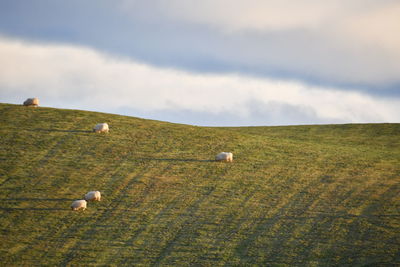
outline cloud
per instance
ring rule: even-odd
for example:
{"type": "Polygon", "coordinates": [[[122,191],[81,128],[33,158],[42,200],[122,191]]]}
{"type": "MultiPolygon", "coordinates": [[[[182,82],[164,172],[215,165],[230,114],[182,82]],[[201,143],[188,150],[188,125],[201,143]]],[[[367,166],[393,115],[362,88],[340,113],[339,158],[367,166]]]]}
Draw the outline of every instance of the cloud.
{"type": "Polygon", "coordinates": [[[236,34],[240,32],[252,31],[265,32],[306,31],[333,34],[338,38],[350,38],[354,41],[379,44],[399,54],[400,37],[397,33],[400,29],[400,3],[395,0],[354,0],[350,1],[340,0],[319,1],[315,0],[302,0],[298,1],[282,0],[207,0],[200,1],[192,0],[154,0],[145,2],[134,0],[119,0],[117,5],[122,13],[138,16],[140,20],[149,22],[160,21],[176,21],[180,23],[206,25],[229,34],[236,34]]]}
{"type": "Polygon", "coordinates": [[[385,3],[377,6],[373,9],[367,9],[365,12],[356,14],[343,20],[338,26],[343,32],[344,37],[345,36],[350,40],[368,45],[374,45],[391,52],[398,57],[400,53],[400,35],[395,33],[400,31],[400,1],[389,1],[385,3]]]}
{"type": "MultiPolygon", "coordinates": [[[[148,1],[126,0],[119,0],[116,4],[122,13],[138,16],[142,20],[151,21],[166,20],[203,25],[208,25],[224,32],[234,34],[241,31],[256,31],[263,32],[274,31],[303,30],[335,32],[340,35],[349,32],[369,41],[382,42],[388,44],[399,43],[399,37],[396,33],[399,29],[400,17],[400,3],[395,0],[354,0],[350,1],[340,0],[319,1],[315,0],[301,0],[297,1],[283,0],[207,0],[200,1],[192,0],[152,0],[148,1]]],[[[399,52],[398,46],[392,48],[399,52]]]]}
{"type": "MultiPolygon", "coordinates": [[[[183,108],[171,109],[155,110],[144,112],[143,111],[127,107],[119,108],[117,112],[125,114],[134,114],[139,117],[154,118],[158,120],[176,122],[187,124],[191,124],[211,126],[243,126],[266,125],[283,125],[324,123],[313,111],[312,109],[281,103],[270,102],[266,103],[256,100],[243,103],[247,111],[245,116],[239,114],[234,110],[223,110],[216,112],[204,110],[202,111],[197,111],[183,108]]],[[[335,120],[331,123],[341,123],[341,120],[335,120]]]]}
{"type": "Polygon", "coordinates": [[[155,0],[149,1],[121,0],[118,7],[129,14],[140,14],[144,11],[146,15],[141,17],[142,19],[153,20],[160,18],[190,23],[209,25],[229,33],[245,30],[281,30],[305,28],[315,28],[331,20],[334,17],[348,13],[349,6],[352,8],[365,8],[365,1],[357,0],[351,2],[339,0],[322,2],[314,0],[291,1],[287,0],[207,0],[200,1],[192,0],[155,0]]]}
{"type": "Polygon", "coordinates": [[[399,122],[400,98],[373,97],[354,91],[343,91],[332,88],[312,86],[296,81],[260,78],[238,74],[203,74],[153,66],[99,52],[92,49],[79,46],[43,44],[0,38],[0,98],[7,102],[20,103],[27,97],[39,96],[44,106],[84,109],[140,116],[156,119],[162,119],[193,124],[214,125],[219,121],[224,125],[264,125],[347,122],[399,122]],[[186,116],[176,116],[183,112],[186,116]]]}
{"type": "Polygon", "coordinates": [[[331,0],[327,1],[307,0],[292,1],[286,0],[206,0],[202,1],[186,0],[151,0],[147,1],[131,0],[99,1],[89,0],[85,1],[71,0],[67,2],[39,0],[30,2],[16,0],[12,1],[0,1],[0,34],[31,40],[81,45],[148,64],[196,72],[225,74],[233,72],[267,78],[286,79],[296,79],[308,84],[345,90],[352,88],[362,92],[400,96],[400,37],[399,33],[400,3],[395,0],[331,0]]]}
{"type": "Polygon", "coordinates": [[[123,0],[119,3],[121,11],[136,16],[150,24],[160,20],[164,23],[179,23],[204,27],[218,31],[225,41],[218,40],[211,48],[217,48],[214,54],[211,50],[209,57],[215,58],[232,66],[241,66],[241,70],[246,69],[255,73],[265,71],[270,75],[275,72],[311,81],[335,84],[359,85],[364,88],[372,85],[374,89],[383,91],[383,88],[397,86],[400,82],[400,36],[396,33],[400,31],[400,2],[391,0],[356,0],[352,1],[336,0],[325,1],[307,0],[298,1],[280,0],[206,0],[202,1],[186,0],[159,0],[147,1],[145,5],[141,1],[123,0]]]}

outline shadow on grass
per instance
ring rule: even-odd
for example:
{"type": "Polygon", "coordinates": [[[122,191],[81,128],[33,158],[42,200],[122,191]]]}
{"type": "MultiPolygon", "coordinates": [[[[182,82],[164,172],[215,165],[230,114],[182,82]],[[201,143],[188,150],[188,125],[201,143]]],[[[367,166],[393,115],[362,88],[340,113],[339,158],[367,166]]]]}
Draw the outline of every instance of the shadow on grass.
{"type": "Polygon", "coordinates": [[[149,161],[170,161],[187,162],[215,162],[215,160],[206,160],[192,159],[174,158],[137,158],[134,160],[149,161]]]}
{"type": "MultiPolygon", "coordinates": [[[[67,202],[76,200],[76,197],[75,199],[65,198],[6,198],[4,199],[0,199],[1,202],[6,203],[8,202],[7,206],[14,204],[12,203],[25,202],[34,202],[32,203],[39,202],[44,202],[48,201],[52,202],[69,201],[67,202]]],[[[27,207],[22,208],[16,207],[0,207],[0,210],[9,211],[61,211],[72,210],[69,208],[56,208],[58,207],[49,208],[43,207],[45,208],[27,207]]]]}
{"type": "Polygon", "coordinates": [[[76,133],[91,133],[94,131],[90,130],[66,130],[54,129],[50,129],[36,128],[38,129],[33,129],[33,131],[37,131],[54,132],[59,132],[76,133]]]}
{"type": "Polygon", "coordinates": [[[4,199],[0,199],[0,201],[72,201],[77,200],[77,198],[71,199],[73,198],[2,198],[4,199]]]}
{"type": "Polygon", "coordinates": [[[66,210],[70,211],[72,209],[62,208],[64,209],[60,208],[4,208],[0,207],[0,210],[9,211],[68,211],[66,210]]]}

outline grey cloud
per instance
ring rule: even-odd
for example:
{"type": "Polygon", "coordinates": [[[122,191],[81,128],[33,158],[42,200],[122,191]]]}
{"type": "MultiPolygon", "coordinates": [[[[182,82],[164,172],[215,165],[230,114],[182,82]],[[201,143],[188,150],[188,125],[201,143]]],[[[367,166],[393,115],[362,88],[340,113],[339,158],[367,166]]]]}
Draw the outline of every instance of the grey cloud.
{"type": "Polygon", "coordinates": [[[185,124],[195,124],[199,126],[258,126],[281,125],[315,124],[324,123],[338,123],[345,122],[337,119],[326,120],[318,117],[316,113],[312,108],[292,105],[276,102],[272,102],[265,103],[255,100],[251,100],[244,105],[248,112],[245,116],[231,110],[227,110],[219,112],[196,111],[185,109],[165,109],[161,110],[145,111],[129,107],[124,107],[116,108],[111,112],[121,114],[140,117],[185,124]]]}

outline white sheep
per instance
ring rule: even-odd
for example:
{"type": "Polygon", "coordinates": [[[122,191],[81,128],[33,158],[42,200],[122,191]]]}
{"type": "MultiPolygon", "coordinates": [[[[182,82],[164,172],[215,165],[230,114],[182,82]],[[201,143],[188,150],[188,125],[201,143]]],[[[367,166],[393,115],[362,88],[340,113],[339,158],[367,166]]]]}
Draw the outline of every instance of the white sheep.
{"type": "Polygon", "coordinates": [[[103,132],[108,133],[109,131],[109,127],[107,123],[101,123],[97,124],[93,129],[93,132],[99,133],[103,132]]]}
{"type": "Polygon", "coordinates": [[[230,152],[222,152],[218,154],[215,159],[216,161],[220,161],[231,162],[233,161],[233,154],[230,152]]]}
{"type": "Polygon", "coordinates": [[[24,106],[30,106],[37,107],[39,104],[39,99],[35,97],[36,98],[29,98],[25,101],[23,103],[24,106]]]}
{"type": "Polygon", "coordinates": [[[71,205],[71,209],[75,211],[78,210],[82,210],[80,209],[85,210],[87,208],[87,204],[86,200],[75,200],[71,205]]]}
{"type": "Polygon", "coordinates": [[[86,201],[101,201],[101,193],[98,191],[91,191],[84,195],[86,196],[84,197],[86,201]]]}

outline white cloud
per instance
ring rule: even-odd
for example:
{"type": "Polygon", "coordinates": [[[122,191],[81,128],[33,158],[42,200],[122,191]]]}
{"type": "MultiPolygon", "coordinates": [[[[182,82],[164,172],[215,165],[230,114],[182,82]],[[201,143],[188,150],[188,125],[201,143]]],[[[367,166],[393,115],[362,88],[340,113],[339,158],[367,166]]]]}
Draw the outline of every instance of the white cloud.
{"type": "MultiPolygon", "coordinates": [[[[44,106],[72,108],[110,112],[120,112],[127,109],[135,110],[142,114],[147,112],[166,111],[171,112],[185,110],[199,114],[204,113],[217,115],[225,113],[234,114],[242,125],[246,120],[251,121],[257,105],[257,112],[267,112],[281,117],[282,121],[286,121],[284,110],[297,110],[313,116],[314,121],[306,120],[310,123],[322,122],[326,123],[337,122],[400,122],[400,99],[388,99],[373,97],[357,92],[336,90],[332,88],[314,87],[294,81],[255,78],[236,74],[212,75],[198,74],[147,65],[97,52],[87,48],[62,45],[46,45],[23,42],[2,38],[0,44],[0,96],[5,102],[21,103],[26,97],[39,96],[44,106]],[[274,113],[274,109],[280,111],[274,113]]],[[[271,124],[270,120],[256,122],[260,124],[271,124]]],[[[233,125],[238,124],[233,119],[225,124],[233,125]]],[[[291,121],[291,123],[305,123],[299,117],[297,121],[291,121]]],[[[279,125],[279,119],[274,118],[274,123],[279,125]]],[[[212,124],[211,120],[202,124],[212,124]]],[[[196,124],[195,118],[191,123],[196,124]]]]}

